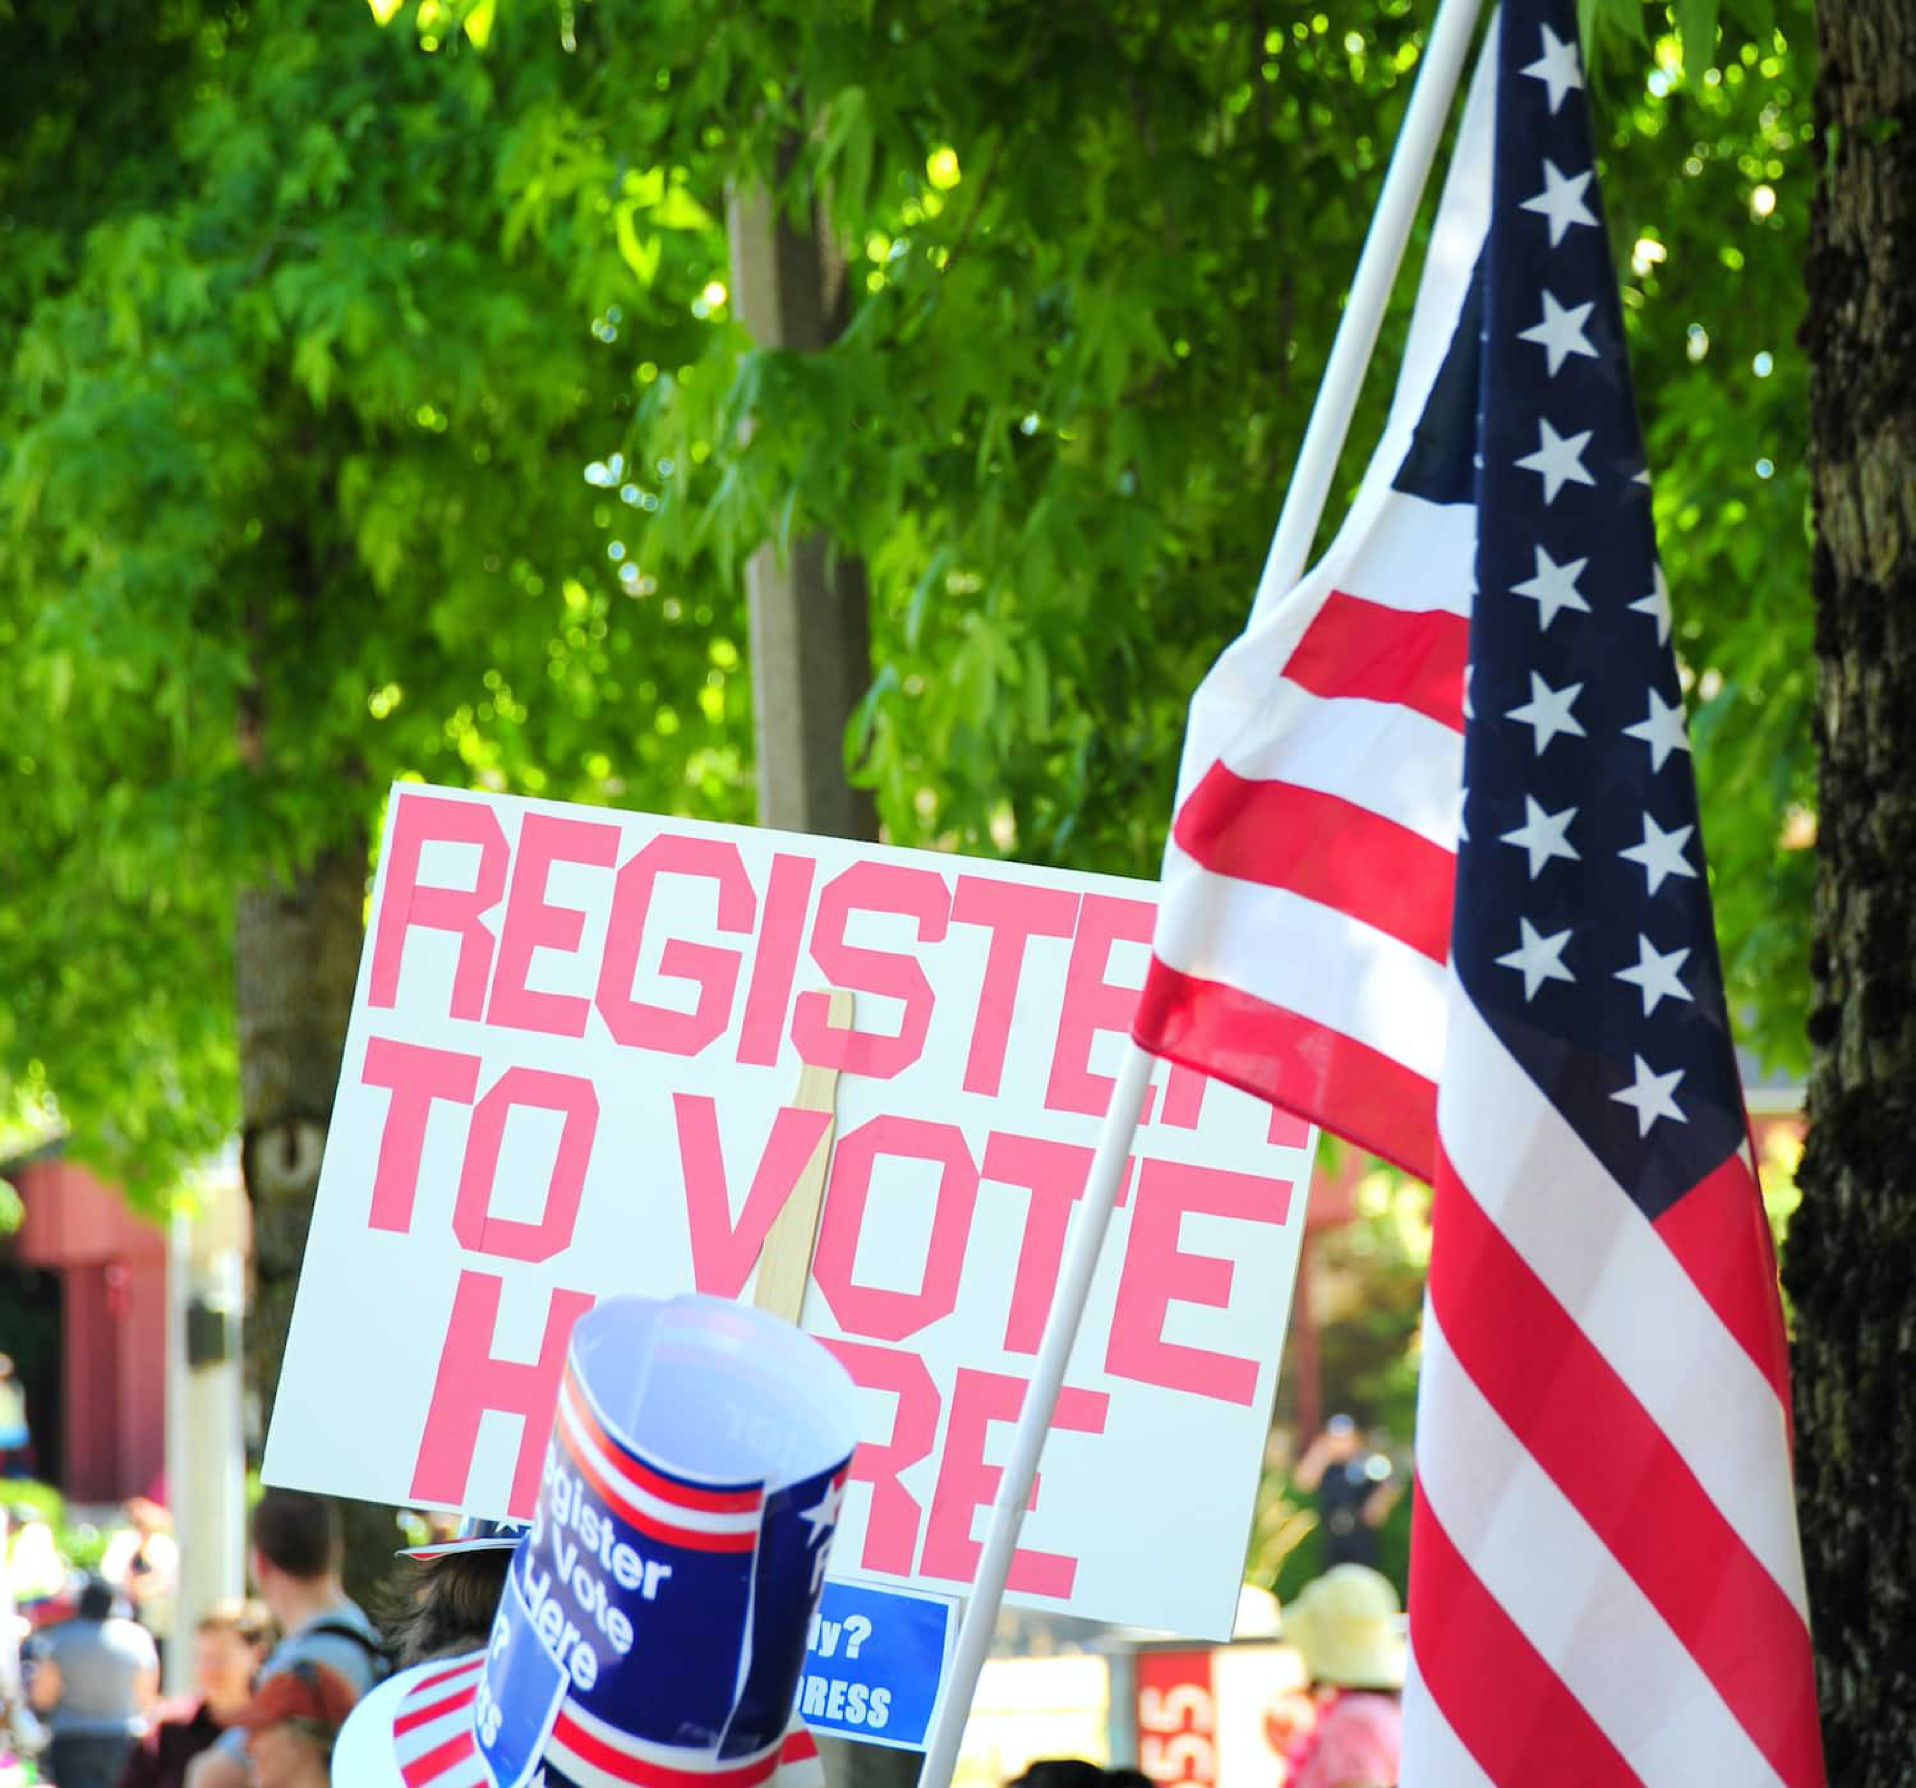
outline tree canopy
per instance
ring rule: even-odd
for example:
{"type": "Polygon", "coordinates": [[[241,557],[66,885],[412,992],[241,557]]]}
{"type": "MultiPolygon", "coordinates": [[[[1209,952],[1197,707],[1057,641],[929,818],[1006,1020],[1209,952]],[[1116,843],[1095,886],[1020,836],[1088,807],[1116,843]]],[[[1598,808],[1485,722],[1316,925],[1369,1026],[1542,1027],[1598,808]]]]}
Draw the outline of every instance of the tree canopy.
{"type": "MultiPolygon", "coordinates": [[[[873,593],[873,682],[846,745],[892,840],[1145,875],[1156,869],[1189,691],[1243,618],[1418,56],[1427,8],[1375,0],[1340,14],[1281,3],[762,6],[378,0],[373,16],[313,0],[89,0],[13,20],[0,70],[0,312],[11,357],[0,409],[0,674],[11,847],[0,866],[0,1098],[54,1098],[76,1146],[149,1192],[232,1129],[236,1107],[230,949],[233,890],[291,873],[321,847],[367,844],[388,781],[403,775],[732,819],[750,818],[750,713],[741,564],[753,547],[815,528],[866,564],[873,593]],[[723,215],[727,186],[758,178],[793,206],[816,192],[846,262],[848,326],[823,353],[758,349],[733,319],[723,215]]],[[[1613,222],[1682,652],[1732,997],[1749,1037],[1780,1062],[1800,1052],[1812,810],[1799,298],[1809,131],[1806,7],[1786,0],[1772,22],[1730,24],[1703,69],[1663,19],[1598,62],[1603,193],[1613,222]]],[[[1405,277],[1339,480],[1352,487],[1380,421],[1412,282],[1405,277]]]]}

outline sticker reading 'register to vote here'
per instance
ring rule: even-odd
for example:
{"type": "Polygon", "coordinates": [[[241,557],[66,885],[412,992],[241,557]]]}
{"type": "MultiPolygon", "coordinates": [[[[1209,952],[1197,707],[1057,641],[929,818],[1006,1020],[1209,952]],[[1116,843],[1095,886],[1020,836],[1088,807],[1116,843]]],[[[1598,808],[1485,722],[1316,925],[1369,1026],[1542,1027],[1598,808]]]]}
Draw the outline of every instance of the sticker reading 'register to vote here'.
{"type": "Polygon", "coordinates": [[[813,1731],[896,1748],[923,1749],[954,1632],[956,1603],[950,1598],[827,1578],[810,1630],[796,1710],[813,1731]]]}

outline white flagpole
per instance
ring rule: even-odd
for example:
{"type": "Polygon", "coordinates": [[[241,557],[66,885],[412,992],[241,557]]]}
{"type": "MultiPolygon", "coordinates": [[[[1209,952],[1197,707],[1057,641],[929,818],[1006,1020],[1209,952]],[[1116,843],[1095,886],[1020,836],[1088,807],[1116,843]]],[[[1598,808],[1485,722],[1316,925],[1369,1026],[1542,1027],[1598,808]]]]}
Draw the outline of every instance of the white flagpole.
{"type": "MultiPolygon", "coordinates": [[[[1314,406],[1259,585],[1258,605],[1279,596],[1302,576],[1390,293],[1466,58],[1482,0],[1441,0],[1314,406]]],[[[948,1677],[930,1733],[918,1788],[949,1788],[978,1679],[988,1653],[1030,1491],[1102,1248],[1155,1060],[1128,1039],[1007,1461],[1003,1470],[975,1583],[965,1610],[948,1677]]]]}
{"type": "Polygon", "coordinates": [[[1303,574],[1412,225],[1460,79],[1482,0],[1441,0],[1325,369],[1258,587],[1252,615],[1291,589],[1303,574]]]}

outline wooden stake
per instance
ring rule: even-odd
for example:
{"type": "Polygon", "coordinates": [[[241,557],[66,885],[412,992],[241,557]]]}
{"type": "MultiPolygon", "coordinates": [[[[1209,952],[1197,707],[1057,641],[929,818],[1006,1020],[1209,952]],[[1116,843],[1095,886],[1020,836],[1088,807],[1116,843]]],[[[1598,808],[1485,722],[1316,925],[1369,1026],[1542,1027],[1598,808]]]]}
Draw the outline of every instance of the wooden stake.
{"type": "MultiPolygon", "coordinates": [[[[836,1129],[835,1115],[827,1125],[781,1212],[771,1225],[759,1257],[754,1302],[756,1308],[795,1324],[800,1322],[836,1129]]],[[[839,1069],[808,1064],[802,1068],[792,1107],[834,1113],[839,1069]]],[[[853,994],[835,989],[829,993],[828,1023],[833,1029],[849,1030],[853,1017],[853,994]]]]}

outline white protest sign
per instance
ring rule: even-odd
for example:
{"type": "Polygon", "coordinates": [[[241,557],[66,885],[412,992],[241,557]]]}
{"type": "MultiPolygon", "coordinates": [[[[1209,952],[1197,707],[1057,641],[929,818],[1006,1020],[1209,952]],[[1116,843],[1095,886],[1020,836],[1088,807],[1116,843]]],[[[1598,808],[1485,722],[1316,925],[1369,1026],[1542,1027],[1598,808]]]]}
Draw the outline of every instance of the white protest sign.
{"type": "MultiPolygon", "coordinates": [[[[836,1067],[836,1136],[803,1318],[860,1385],[864,1427],[833,1555],[833,1573],[952,1594],[973,1579],[987,1518],[1147,957],[1151,885],[991,861],[400,784],[390,802],[361,973],[264,1469],[271,1483],[498,1517],[532,1508],[571,1322],[599,1296],[748,1293],[762,1240],[833,1114],[793,1103],[805,1065],[836,1067]],[[826,988],[853,994],[852,1029],[829,1025],[826,988]]],[[[1191,1071],[1160,1067],[1067,1376],[1008,1588],[1013,1601],[1178,1633],[1228,1635],[1297,1259],[1313,1140],[1306,1127],[1191,1071]]]]}

